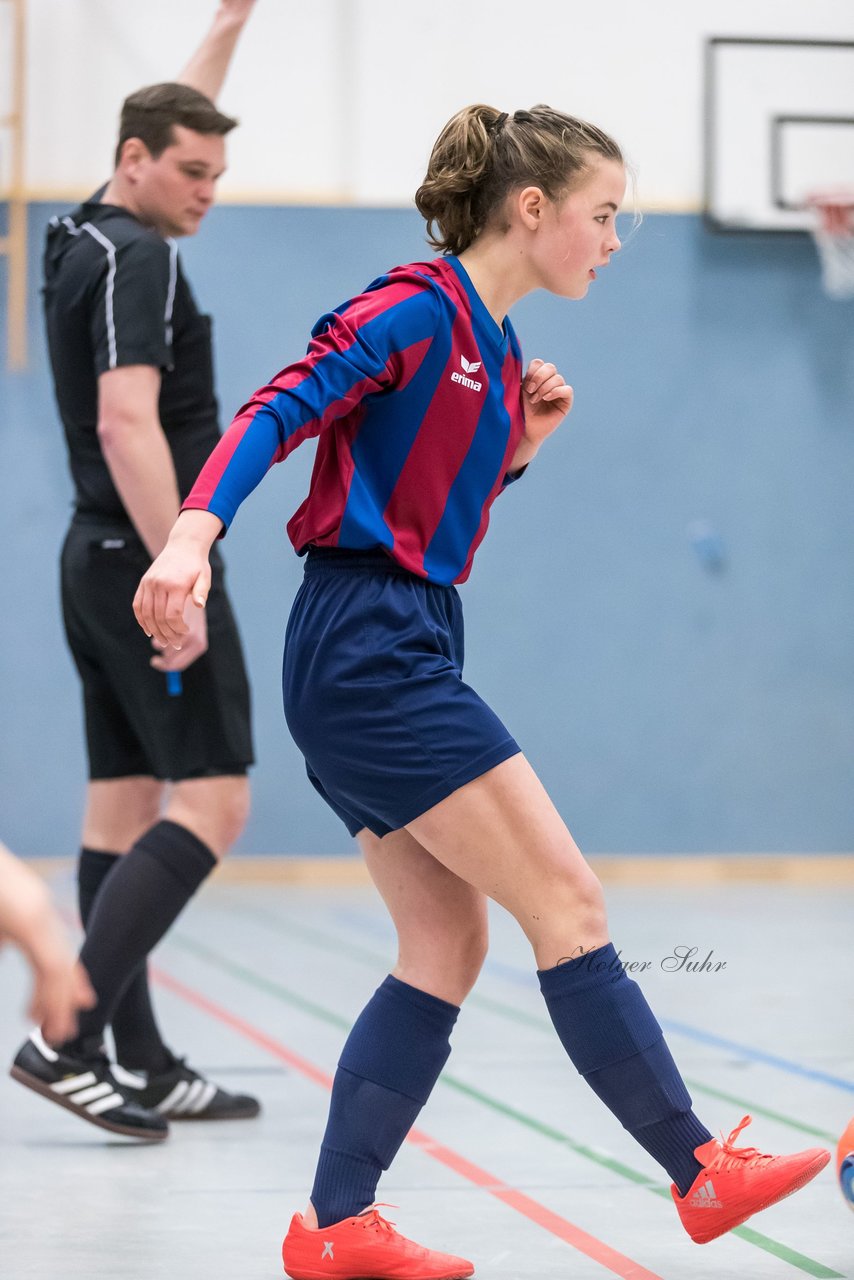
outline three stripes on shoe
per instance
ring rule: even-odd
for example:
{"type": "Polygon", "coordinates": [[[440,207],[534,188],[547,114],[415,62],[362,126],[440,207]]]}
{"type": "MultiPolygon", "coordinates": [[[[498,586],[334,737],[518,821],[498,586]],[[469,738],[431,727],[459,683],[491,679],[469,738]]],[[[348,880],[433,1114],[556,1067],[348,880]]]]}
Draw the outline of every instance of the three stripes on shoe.
{"type": "MultiPolygon", "coordinates": [[[[91,1070],[76,1075],[67,1077],[48,1086],[51,1092],[66,1098],[77,1106],[96,1116],[117,1106],[122,1106],[125,1100],[108,1081],[99,1081],[91,1070]]],[[[44,1040],[39,1031],[33,1031],[30,1038],[42,1055],[50,1062],[56,1062],[59,1056],[44,1040]]]]}
{"type": "MultiPolygon", "coordinates": [[[[178,1081],[171,1091],[157,1104],[149,1108],[165,1116],[197,1115],[206,1110],[212,1101],[217,1091],[216,1085],[201,1078],[190,1081],[178,1081]]],[[[147,1085],[147,1078],[128,1071],[117,1064],[113,1064],[110,1069],[118,1084],[140,1091],[147,1085]]]]}

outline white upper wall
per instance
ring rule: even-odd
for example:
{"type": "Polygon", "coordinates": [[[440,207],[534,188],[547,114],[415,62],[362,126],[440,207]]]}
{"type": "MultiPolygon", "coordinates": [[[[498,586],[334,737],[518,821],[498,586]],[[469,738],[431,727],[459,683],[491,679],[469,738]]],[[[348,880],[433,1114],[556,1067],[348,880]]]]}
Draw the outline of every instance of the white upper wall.
{"type": "MultiPolygon", "coordinates": [[[[481,100],[509,110],[543,101],[596,122],[617,137],[638,172],[640,203],[649,208],[695,209],[701,198],[702,42],[708,34],[854,39],[854,5],[846,0],[651,0],[612,0],[597,6],[545,0],[529,7],[509,0],[321,0],[298,5],[287,0],[258,0],[221,98],[221,107],[239,116],[242,126],[229,140],[229,168],[220,193],[227,198],[407,203],[421,178],[432,142],[447,117],[463,104],[481,100]]],[[[110,173],[120,102],[127,93],[147,83],[174,77],[207,27],[216,0],[28,0],[26,182],[32,195],[86,193],[110,173]]],[[[8,107],[8,20],[2,13],[0,30],[0,113],[8,107]]]]}

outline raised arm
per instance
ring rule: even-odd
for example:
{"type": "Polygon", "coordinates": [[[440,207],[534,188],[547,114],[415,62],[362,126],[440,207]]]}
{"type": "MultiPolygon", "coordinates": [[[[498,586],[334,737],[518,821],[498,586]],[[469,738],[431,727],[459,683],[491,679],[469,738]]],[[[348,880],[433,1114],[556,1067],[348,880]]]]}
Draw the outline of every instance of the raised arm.
{"type": "Polygon", "coordinates": [[[253,9],[255,0],[220,0],[212,25],[200,45],[177,77],[178,82],[196,89],[215,102],[222,88],[239,36],[253,9]]]}

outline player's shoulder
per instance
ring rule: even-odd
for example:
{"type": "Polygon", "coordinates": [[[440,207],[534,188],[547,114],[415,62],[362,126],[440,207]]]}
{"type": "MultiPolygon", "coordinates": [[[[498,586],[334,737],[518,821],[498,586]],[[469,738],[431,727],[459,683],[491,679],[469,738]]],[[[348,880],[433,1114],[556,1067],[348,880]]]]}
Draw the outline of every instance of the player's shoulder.
{"type": "Polygon", "coordinates": [[[435,260],[413,262],[393,267],[370,283],[364,291],[365,295],[380,292],[390,292],[402,299],[421,298],[426,306],[450,299],[452,295],[451,280],[448,273],[449,269],[445,260],[440,258],[435,260]]]}
{"type": "Polygon", "coordinates": [[[416,319],[422,328],[438,327],[443,315],[447,318],[453,313],[453,303],[429,262],[416,262],[394,267],[370,282],[361,292],[345,301],[321,318],[315,327],[315,335],[337,321],[343,321],[348,328],[360,329],[369,325],[387,330],[399,321],[409,323],[416,319]]]}

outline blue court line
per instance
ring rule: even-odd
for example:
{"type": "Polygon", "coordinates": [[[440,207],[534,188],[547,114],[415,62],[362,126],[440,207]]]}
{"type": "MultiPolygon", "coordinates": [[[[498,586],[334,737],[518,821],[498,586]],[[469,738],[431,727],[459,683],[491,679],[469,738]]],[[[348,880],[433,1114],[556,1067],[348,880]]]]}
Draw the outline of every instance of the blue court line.
{"type": "Polygon", "coordinates": [[[716,1047],[738,1052],[747,1057],[787,1072],[850,1092],[854,1092],[854,1082],[820,1071],[806,1067],[796,1062],[726,1039],[679,1022],[662,1018],[658,1020],[664,1028],[716,1047]]]}
{"type": "MultiPolygon", "coordinates": [[[[854,1093],[854,1082],[834,1075],[807,1067],[799,1063],[714,1034],[678,1021],[658,1017],[663,1029],[711,1046],[729,1051],[788,1073],[848,1092],[854,1093]]],[[[491,960],[488,955],[483,970],[514,984],[537,989],[539,985],[534,971],[523,970],[510,964],[491,960]]],[[[393,927],[373,918],[366,912],[343,910],[333,913],[342,922],[362,931],[386,938],[393,934],[393,927]]]]}

